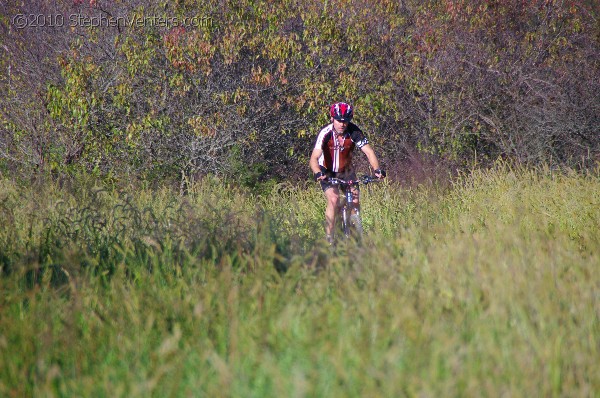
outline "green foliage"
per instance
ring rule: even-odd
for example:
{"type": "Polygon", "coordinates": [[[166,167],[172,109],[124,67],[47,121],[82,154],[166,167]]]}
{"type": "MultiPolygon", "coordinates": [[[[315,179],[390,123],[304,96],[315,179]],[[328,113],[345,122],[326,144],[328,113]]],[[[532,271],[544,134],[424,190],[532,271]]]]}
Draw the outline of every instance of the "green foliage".
{"type": "Polygon", "coordinates": [[[367,237],[364,245],[342,244],[332,250],[322,244],[323,194],[316,186],[277,185],[270,193],[257,196],[209,176],[191,186],[185,198],[166,190],[113,191],[97,188],[89,181],[21,187],[6,179],[0,181],[0,345],[0,396],[116,396],[287,396],[291,390],[301,396],[490,396],[499,395],[587,396],[600,385],[597,369],[599,327],[597,289],[599,282],[599,174],[542,168],[532,171],[500,164],[493,169],[461,175],[450,187],[422,186],[408,190],[386,181],[361,192],[367,237]]]}
{"type": "Polygon", "coordinates": [[[597,5],[552,1],[421,1],[363,0],[304,1],[300,8],[296,1],[165,1],[145,0],[132,4],[124,2],[37,2],[1,6],[5,16],[20,13],[73,14],[73,6],[82,17],[121,18],[118,26],[73,26],[50,29],[16,29],[3,38],[0,89],[7,94],[0,103],[2,156],[24,175],[33,170],[51,171],[56,175],[89,172],[110,179],[175,180],[184,175],[221,174],[235,168],[239,158],[226,156],[235,148],[241,148],[241,163],[262,165],[252,172],[262,179],[303,177],[312,137],[328,120],[327,107],[332,101],[347,100],[356,104],[356,120],[372,138],[384,163],[396,164],[413,148],[445,158],[465,167],[476,157],[488,164],[503,156],[528,164],[545,163],[572,164],[585,157],[588,168],[598,155],[599,75],[597,5]]]}
{"type": "Polygon", "coordinates": [[[228,171],[228,177],[238,183],[241,187],[248,188],[258,188],[260,182],[260,178],[266,171],[266,167],[264,163],[257,162],[252,164],[246,163],[240,145],[234,145],[228,154],[229,158],[228,163],[230,167],[228,171]]]}

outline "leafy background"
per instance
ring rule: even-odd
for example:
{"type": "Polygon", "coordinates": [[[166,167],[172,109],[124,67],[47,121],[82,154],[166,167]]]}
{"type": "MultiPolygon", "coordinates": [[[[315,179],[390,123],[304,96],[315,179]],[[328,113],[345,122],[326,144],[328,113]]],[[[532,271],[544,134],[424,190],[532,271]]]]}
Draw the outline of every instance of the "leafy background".
{"type": "Polygon", "coordinates": [[[238,177],[249,187],[270,180],[307,178],[307,161],[314,135],[327,121],[328,104],[342,99],[356,105],[356,122],[366,131],[385,165],[397,180],[410,180],[410,173],[441,163],[450,169],[476,163],[485,165],[501,157],[518,163],[590,166],[599,159],[600,97],[599,5],[594,1],[393,1],[351,0],[329,1],[151,1],[53,1],[1,2],[0,39],[0,169],[5,173],[26,177],[42,171],[59,177],[88,172],[110,181],[131,180],[184,184],[210,173],[238,177]],[[17,14],[63,16],[63,26],[16,27],[13,18],[17,14]],[[116,26],[88,26],[93,19],[183,21],[194,16],[196,23],[183,26],[145,22],[116,26]]]}

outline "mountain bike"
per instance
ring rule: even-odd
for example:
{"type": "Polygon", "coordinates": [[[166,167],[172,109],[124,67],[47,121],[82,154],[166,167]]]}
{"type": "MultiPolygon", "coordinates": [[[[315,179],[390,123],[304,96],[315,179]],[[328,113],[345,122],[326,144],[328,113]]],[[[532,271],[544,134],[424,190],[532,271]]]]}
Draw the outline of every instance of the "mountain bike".
{"type": "Polygon", "coordinates": [[[362,220],[360,216],[360,209],[353,203],[354,195],[352,192],[352,187],[357,187],[361,184],[365,185],[374,182],[380,182],[378,178],[371,176],[365,175],[358,180],[345,180],[338,178],[329,178],[328,180],[332,185],[341,187],[344,193],[339,195],[336,219],[341,222],[341,229],[345,238],[347,239],[362,240],[363,232],[362,220]]]}

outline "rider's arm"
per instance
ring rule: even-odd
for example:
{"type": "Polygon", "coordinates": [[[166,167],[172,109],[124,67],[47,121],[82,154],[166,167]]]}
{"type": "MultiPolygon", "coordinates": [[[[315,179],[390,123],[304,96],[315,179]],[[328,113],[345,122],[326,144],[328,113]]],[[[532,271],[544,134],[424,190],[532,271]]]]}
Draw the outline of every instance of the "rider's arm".
{"type": "Polygon", "coordinates": [[[323,152],[321,148],[314,148],[311,155],[309,164],[311,169],[314,173],[320,172],[320,169],[318,161],[322,153],[323,152]]]}
{"type": "Polygon", "coordinates": [[[366,155],[369,162],[374,171],[375,176],[379,178],[382,178],[386,176],[385,171],[381,170],[379,164],[379,162],[372,147],[368,144],[365,144],[361,149],[365,155],[366,155]]]}
{"type": "Polygon", "coordinates": [[[372,168],[375,170],[379,169],[379,162],[372,147],[371,148],[370,144],[365,144],[361,149],[366,156],[372,168]]]}
{"type": "MultiPolygon", "coordinates": [[[[310,162],[309,163],[310,167],[314,174],[320,173],[321,171],[318,161],[323,152],[324,151],[320,148],[316,147],[317,148],[314,148],[310,158],[310,162]]],[[[323,174],[321,176],[317,178],[320,180],[326,178],[323,174]]]]}

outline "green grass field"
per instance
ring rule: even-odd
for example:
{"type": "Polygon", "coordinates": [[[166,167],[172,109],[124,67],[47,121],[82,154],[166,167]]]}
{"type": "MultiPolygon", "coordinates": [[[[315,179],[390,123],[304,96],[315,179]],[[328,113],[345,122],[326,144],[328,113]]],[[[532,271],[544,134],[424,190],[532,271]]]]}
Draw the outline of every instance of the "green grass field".
{"type": "Polygon", "coordinates": [[[182,197],[168,190],[107,191],[86,183],[21,187],[2,179],[0,186],[0,396],[211,397],[600,397],[600,173],[581,174],[570,171],[517,170],[501,166],[457,177],[447,188],[430,184],[408,190],[387,182],[362,190],[363,216],[367,236],[363,246],[345,242],[332,249],[323,244],[322,221],[325,201],[316,185],[277,185],[271,193],[257,196],[207,178],[182,197]]]}

